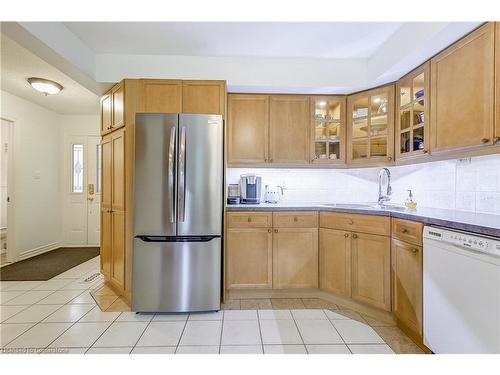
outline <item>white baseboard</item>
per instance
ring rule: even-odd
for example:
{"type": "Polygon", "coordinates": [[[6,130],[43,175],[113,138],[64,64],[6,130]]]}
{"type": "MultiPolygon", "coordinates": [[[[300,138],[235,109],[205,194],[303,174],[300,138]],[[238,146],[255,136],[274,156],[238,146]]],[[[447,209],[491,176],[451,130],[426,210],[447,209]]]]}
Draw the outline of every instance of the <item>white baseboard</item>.
{"type": "Polygon", "coordinates": [[[45,245],[32,249],[21,252],[17,260],[18,261],[33,257],[58,248],[61,247],[61,241],[60,241],[45,245]]]}
{"type": "Polygon", "coordinates": [[[99,244],[95,245],[91,245],[85,244],[86,245],[70,244],[61,244],[60,247],[73,248],[81,248],[90,247],[94,248],[96,247],[100,247],[100,245],[99,244]]]}

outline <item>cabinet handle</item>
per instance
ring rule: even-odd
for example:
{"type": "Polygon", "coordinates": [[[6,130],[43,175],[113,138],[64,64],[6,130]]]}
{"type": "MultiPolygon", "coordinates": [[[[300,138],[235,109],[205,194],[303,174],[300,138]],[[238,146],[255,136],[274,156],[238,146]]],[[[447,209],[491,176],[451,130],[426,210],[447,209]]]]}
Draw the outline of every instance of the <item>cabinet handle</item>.
{"type": "Polygon", "coordinates": [[[357,238],[358,238],[357,234],[353,233],[355,234],[352,234],[352,238],[356,239],[357,238]]]}
{"type": "Polygon", "coordinates": [[[392,161],[392,157],[390,156],[388,156],[387,159],[388,161],[392,161]]]}
{"type": "Polygon", "coordinates": [[[278,229],[274,229],[274,233],[278,233],[278,229]]]}
{"type": "Polygon", "coordinates": [[[489,142],[490,140],[487,138],[483,138],[482,140],[481,138],[481,142],[484,144],[489,142]]]}
{"type": "Polygon", "coordinates": [[[500,140],[500,136],[497,136],[493,138],[493,143],[495,144],[499,142],[500,140]]]}
{"type": "Polygon", "coordinates": [[[403,228],[402,231],[402,233],[408,233],[408,230],[405,228],[403,228]]]}
{"type": "Polygon", "coordinates": [[[350,237],[349,236],[349,233],[345,233],[344,236],[346,238],[350,237]]]}
{"type": "Polygon", "coordinates": [[[298,218],[296,217],[295,216],[293,220],[295,221],[293,222],[298,222],[298,218]]]}
{"type": "Polygon", "coordinates": [[[251,222],[252,221],[251,217],[248,217],[247,220],[249,222],[251,222]]]}
{"type": "Polygon", "coordinates": [[[272,233],[272,229],[269,228],[268,231],[268,233],[272,233]]]}
{"type": "Polygon", "coordinates": [[[413,248],[411,249],[412,253],[418,253],[419,250],[417,248],[413,248]]]}

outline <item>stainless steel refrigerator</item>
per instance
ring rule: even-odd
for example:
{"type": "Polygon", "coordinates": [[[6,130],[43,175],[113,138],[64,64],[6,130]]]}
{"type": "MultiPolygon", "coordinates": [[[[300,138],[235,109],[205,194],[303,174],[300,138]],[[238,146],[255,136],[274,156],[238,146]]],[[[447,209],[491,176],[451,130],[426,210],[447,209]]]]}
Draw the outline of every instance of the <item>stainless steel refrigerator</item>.
{"type": "Polygon", "coordinates": [[[134,234],[132,296],[132,310],[139,312],[180,312],[220,310],[223,192],[223,117],[216,115],[173,114],[151,114],[141,113],[136,115],[135,129],[134,234]]]}

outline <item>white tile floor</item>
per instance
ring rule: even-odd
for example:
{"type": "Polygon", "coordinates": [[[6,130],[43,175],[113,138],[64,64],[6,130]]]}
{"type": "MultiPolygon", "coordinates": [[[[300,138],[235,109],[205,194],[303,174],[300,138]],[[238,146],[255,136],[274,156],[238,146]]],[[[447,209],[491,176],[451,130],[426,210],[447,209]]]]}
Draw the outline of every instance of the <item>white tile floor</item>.
{"type": "Polygon", "coordinates": [[[47,281],[0,282],[0,345],[3,353],[25,353],[122,354],[126,353],[191,354],[349,354],[388,354],[393,352],[371,327],[329,310],[311,309],[285,310],[228,310],[214,313],[170,314],[137,314],[129,312],[102,312],[88,292],[102,282],[102,275],[86,283],[87,277],[99,271],[99,260],[98,256],[47,281]]]}

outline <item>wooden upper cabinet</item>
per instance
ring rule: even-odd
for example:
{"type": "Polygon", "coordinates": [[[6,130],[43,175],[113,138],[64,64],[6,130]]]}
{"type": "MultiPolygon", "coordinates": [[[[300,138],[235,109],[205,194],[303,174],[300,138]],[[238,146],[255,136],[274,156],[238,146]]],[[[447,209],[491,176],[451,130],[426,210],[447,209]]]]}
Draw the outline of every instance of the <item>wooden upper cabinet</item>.
{"type": "Polygon", "coordinates": [[[216,114],[225,115],[225,109],[226,85],[225,81],[182,81],[182,113],[216,114]]]}
{"type": "Polygon", "coordinates": [[[389,311],[391,310],[390,255],[390,237],[360,233],[352,233],[351,252],[352,250],[352,298],[361,302],[389,311]]]}
{"type": "Polygon", "coordinates": [[[109,210],[111,209],[112,183],[112,147],[111,136],[107,136],[102,139],[101,144],[102,171],[102,183],[101,204],[101,208],[109,210]]]}
{"type": "Polygon", "coordinates": [[[430,91],[430,63],[428,62],[411,72],[399,80],[396,86],[396,114],[395,147],[396,161],[420,158],[426,158],[430,155],[429,151],[430,135],[429,127],[430,117],[429,109],[430,91]]]}
{"type": "Polygon", "coordinates": [[[106,133],[111,130],[112,122],[112,104],[111,91],[102,96],[100,100],[100,115],[101,129],[101,133],[106,133]]]}
{"type": "Polygon", "coordinates": [[[277,289],[306,288],[318,288],[318,228],[281,228],[274,229],[273,238],[273,288],[277,289]]]}
{"type": "Polygon", "coordinates": [[[422,310],[423,268],[422,247],[413,245],[393,238],[392,242],[391,251],[393,286],[393,311],[397,318],[401,321],[414,332],[421,336],[422,334],[422,310]]]}
{"type": "Polygon", "coordinates": [[[124,87],[122,82],[114,87],[111,91],[112,107],[112,124],[111,128],[114,129],[121,127],[125,125],[124,120],[124,87]]]}
{"type": "Polygon", "coordinates": [[[270,111],[269,115],[270,127],[270,162],[274,163],[293,164],[307,164],[310,158],[309,149],[310,110],[308,96],[285,95],[270,96],[270,111]]]}
{"type": "Polygon", "coordinates": [[[144,80],[141,80],[143,103],[143,108],[144,112],[157,113],[182,113],[182,80],[144,80]]]}
{"type": "Polygon", "coordinates": [[[346,96],[310,96],[310,103],[311,127],[311,141],[310,154],[311,162],[317,164],[345,164],[345,157],[346,103],[346,96]]]}
{"type": "Polygon", "coordinates": [[[330,229],[324,229],[322,227],[319,231],[319,285],[320,289],[349,297],[351,294],[351,233],[346,231],[342,231],[330,229]]]}
{"type": "Polygon", "coordinates": [[[496,22],[495,25],[496,32],[495,39],[495,54],[496,62],[495,60],[496,72],[495,74],[496,78],[496,85],[495,83],[496,91],[495,97],[496,115],[494,140],[495,144],[500,145],[500,22],[496,22]]]}
{"type": "Polygon", "coordinates": [[[114,211],[121,211],[125,210],[125,131],[118,131],[120,132],[113,133],[111,138],[112,166],[111,176],[112,180],[111,209],[114,211]]]}
{"type": "Polygon", "coordinates": [[[268,161],[269,157],[268,143],[269,135],[269,96],[265,95],[252,95],[228,94],[227,147],[229,164],[242,164],[263,163],[268,161]]]}
{"type": "Polygon", "coordinates": [[[394,159],[394,101],[395,85],[388,85],[348,96],[347,101],[347,163],[354,166],[385,165],[392,164],[394,159]]]}
{"type": "Polygon", "coordinates": [[[487,23],[431,59],[431,153],[435,153],[479,147],[492,144],[493,139],[494,117],[494,23],[487,23]]]}

